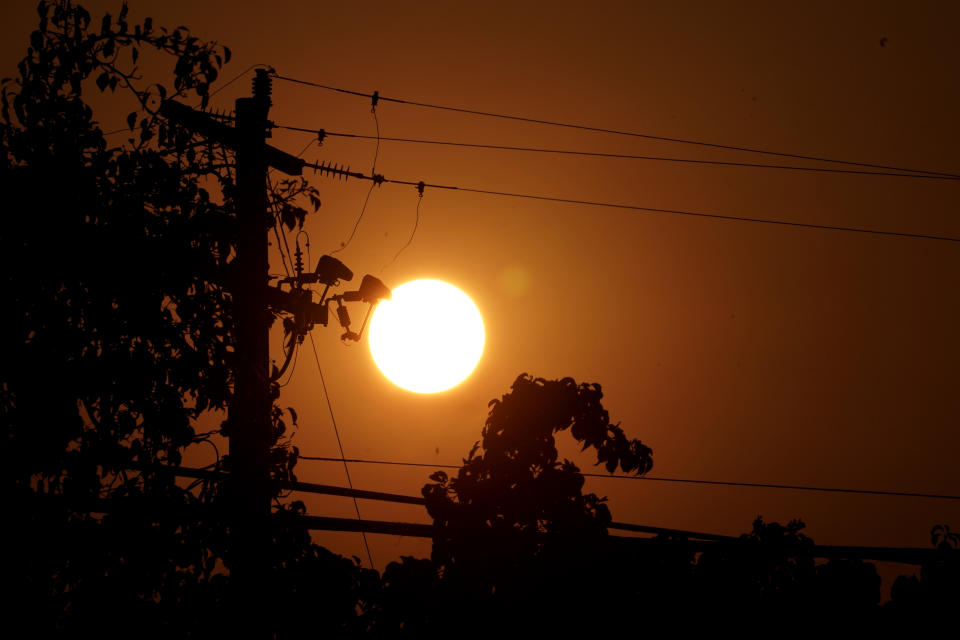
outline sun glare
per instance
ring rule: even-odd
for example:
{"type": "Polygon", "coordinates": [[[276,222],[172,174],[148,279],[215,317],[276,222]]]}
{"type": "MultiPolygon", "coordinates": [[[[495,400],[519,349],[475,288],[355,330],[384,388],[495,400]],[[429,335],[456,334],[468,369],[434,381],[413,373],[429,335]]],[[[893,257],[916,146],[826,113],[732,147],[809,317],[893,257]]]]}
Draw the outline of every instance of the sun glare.
{"type": "Polygon", "coordinates": [[[380,302],[374,311],[369,330],[369,344],[374,361],[385,376],[400,388],[419,393],[433,393],[446,390],[460,383],[474,370],[482,354],[485,338],[483,322],[480,312],[471,299],[457,287],[438,280],[423,279],[408,282],[393,289],[392,299],[380,302]]]}

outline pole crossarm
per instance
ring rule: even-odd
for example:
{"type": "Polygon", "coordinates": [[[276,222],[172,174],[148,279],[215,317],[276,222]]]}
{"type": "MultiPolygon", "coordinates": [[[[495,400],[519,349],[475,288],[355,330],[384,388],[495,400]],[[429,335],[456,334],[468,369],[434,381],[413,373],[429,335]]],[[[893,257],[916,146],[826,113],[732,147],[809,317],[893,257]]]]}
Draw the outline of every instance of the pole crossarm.
{"type": "MultiPolygon", "coordinates": [[[[210,115],[173,100],[165,100],[161,106],[160,113],[165,117],[199,134],[235,149],[238,144],[238,131],[233,127],[227,126],[210,115]]],[[[288,175],[302,175],[304,160],[270,145],[264,145],[265,158],[268,165],[288,175]]]]}

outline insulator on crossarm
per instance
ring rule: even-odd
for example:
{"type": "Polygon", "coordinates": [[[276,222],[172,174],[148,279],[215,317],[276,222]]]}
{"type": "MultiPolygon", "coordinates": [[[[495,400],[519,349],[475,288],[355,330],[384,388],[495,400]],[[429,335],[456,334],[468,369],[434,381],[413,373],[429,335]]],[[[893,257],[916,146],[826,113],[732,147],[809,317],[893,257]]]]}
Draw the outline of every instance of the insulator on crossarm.
{"type": "Polygon", "coordinates": [[[303,253],[301,249],[298,241],[296,242],[295,259],[295,272],[298,279],[302,276],[303,270],[303,253]]]}
{"type": "Polygon", "coordinates": [[[252,82],[253,97],[265,100],[268,104],[272,104],[270,97],[272,94],[272,78],[266,69],[257,69],[252,82]]]}
{"type": "Polygon", "coordinates": [[[343,166],[325,161],[313,166],[314,170],[322,176],[335,176],[339,179],[345,180],[349,178],[350,171],[349,166],[343,166]]]}

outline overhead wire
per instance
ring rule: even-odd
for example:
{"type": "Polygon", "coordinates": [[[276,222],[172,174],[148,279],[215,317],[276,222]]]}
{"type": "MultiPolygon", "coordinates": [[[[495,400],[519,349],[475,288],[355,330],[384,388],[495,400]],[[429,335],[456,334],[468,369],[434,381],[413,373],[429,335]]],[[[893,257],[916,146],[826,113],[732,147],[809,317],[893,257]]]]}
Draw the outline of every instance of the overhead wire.
{"type": "MultiPolygon", "coordinates": [[[[767,169],[834,174],[907,178],[933,180],[958,181],[960,177],[932,174],[883,171],[873,171],[792,165],[784,165],[659,156],[577,150],[465,142],[412,138],[390,137],[380,137],[380,141],[479,149],[522,152],[614,159],[656,161],[673,163],[767,169]]],[[[276,124],[276,128],[298,132],[351,139],[373,139],[372,135],[333,132],[323,129],[314,129],[276,124]]]]}
{"type": "Polygon", "coordinates": [[[498,196],[573,204],[657,213],[755,223],[824,230],[860,233],[889,236],[955,242],[960,243],[960,238],[945,236],[888,231],[857,227],[851,227],[836,225],[828,225],[727,215],[631,205],[537,195],[461,187],[457,187],[459,191],[498,196]]]}
{"type": "Polygon", "coordinates": [[[415,214],[415,222],[409,238],[405,244],[397,251],[392,260],[381,268],[381,273],[387,268],[396,262],[396,261],[406,248],[410,246],[416,234],[419,225],[420,215],[420,207],[422,203],[425,186],[425,183],[422,182],[417,185],[418,197],[415,214]]]}
{"type": "MultiPolygon", "coordinates": [[[[455,191],[523,199],[600,207],[659,214],[678,215],[731,221],[777,225],[799,228],[859,233],[886,236],[951,242],[960,243],[960,238],[948,236],[879,230],[863,227],[854,227],[809,223],[690,211],[686,210],[661,208],[588,200],[567,198],[448,185],[424,183],[425,187],[455,191]]],[[[386,183],[417,186],[423,182],[386,178],[380,174],[368,175],[320,163],[306,163],[305,167],[311,168],[323,175],[336,175],[371,180],[375,184],[386,183]]]]}
{"type": "MultiPolygon", "coordinates": [[[[323,374],[312,333],[308,333],[321,381],[328,409],[344,468],[349,488],[353,491],[353,485],[348,466],[343,449],[337,424],[323,374]]],[[[375,568],[365,531],[360,532],[371,568],[375,568]]],[[[278,249],[281,255],[285,272],[289,278],[291,272],[287,267],[284,253],[284,246],[278,245],[278,249]]],[[[354,496],[353,501],[358,522],[363,522],[356,497],[354,496]]],[[[274,230],[277,231],[277,219],[279,215],[274,204],[274,230]]],[[[298,355],[299,349],[297,344],[291,344],[291,348],[295,350],[293,354],[295,359],[298,355]]],[[[286,234],[282,234],[287,254],[291,253],[286,239],[286,234]]],[[[290,377],[281,387],[286,386],[292,378],[293,372],[291,371],[290,377]]],[[[296,364],[296,358],[293,362],[294,369],[296,364]]],[[[287,259],[293,260],[287,255],[287,259]]],[[[309,244],[309,235],[307,235],[308,240],[309,244]]],[[[269,185],[269,176],[267,180],[269,185]]],[[[298,232],[297,243],[299,238],[298,232]]]]}
{"type": "MultiPolygon", "coordinates": [[[[281,234],[283,240],[281,244],[281,236],[279,218],[279,212],[274,202],[270,202],[271,209],[273,210],[273,229],[277,242],[278,251],[280,255],[282,266],[287,277],[290,277],[293,265],[290,255],[289,245],[286,240],[286,233],[281,234]],[[286,253],[283,251],[286,246],[286,253]],[[287,265],[289,260],[290,266],[287,265]]],[[[288,358],[292,358],[289,374],[286,381],[282,383],[278,383],[278,388],[284,388],[291,382],[298,362],[299,344],[291,340],[289,348],[294,351],[286,354],[288,358]]],[[[273,187],[268,174],[266,180],[271,192],[273,187]]]]}
{"type": "MultiPolygon", "coordinates": [[[[641,476],[580,472],[585,477],[626,480],[644,480],[660,482],[756,488],[851,494],[889,496],[950,500],[960,500],[960,495],[914,492],[890,490],[857,489],[803,485],[694,479],[661,477],[641,475],[641,476]]],[[[348,459],[343,462],[366,464],[445,469],[460,469],[461,465],[420,463],[414,462],[359,459],[348,459]]],[[[298,459],[327,462],[340,462],[341,458],[300,455],[298,459]]]]}
{"type": "Polygon", "coordinates": [[[279,80],[356,96],[371,98],[376,94],[381,101],[459,113],[579,130],[660,141],[757,154],[868,168],[960,178],[960,174],[887,165],[837,159],[828,157],[776,151],[754,147],[724,144],[666,136],[602,127],[583,125],[565,122],[442,105],[385,96],[380,96],[377,91],[372,94],[350,90],[274,73],[274,77],[279,80]]]}
{"type": "Polygon", "coordinates": [[[264,67],[269,73],[274,71],[271,66],[259,63],[256,63],[251,65],[212,92],[208,94],[208,99],[214,96],[225,89],[238,80],[250,71],[258,67],[264,67]]]}
{"type": "MultiPolygon", "coordinates": [[[[367,192],[359,215],[356,220],[352,230],[346,241],[341,243],[341,246],[330,252],[331,256],[347,248],[352,241],[363,218],[373,190],[377,183],[376,181],[372,181],[370,187],[367,192]]],[[[379,121],[376,110],[378,95],[376,91],[371,97],[372,106],[371,111],[374,119],[376,130],[376,142],[375,151],[372,164],[371,175],[376,175],[376,164],[378,159],[380,144],[380,132],[379,121]]]]}
{"type": "MultiPolygon", "coordinates": [[[[333,410],[332,405],[313,338],[312,333],[308,334],[320,377],[325,399],[336,437],[338,447],[348,483],[348,487],[352,490],[354,489],[348,466],[348,460],[344,456],[342,443],[333,410]]],[[[361,531],[364,546],[372,569],[376,568],[373,561],[365,531],[361,531]]],[[[354,494],[353,501],[358,522],[362,521],[356,496],[354,494]]]]}
{"type": "MultiPolygon", "coordinates": [[[[256,63],[249,66],[213,91],[207,95],[208,101],[216,95],[228,87],[255,68],[262,67],[271,72],[276,73],[270,65],[256,63]]],[[[104,136],[108,136],[130,131],[130,128],[121,128],[102,133],[104,136]]],[[[201,108],[201,103],[197,103],[194,107],[198,109],[201,108]]]]}
{"type": "Polygon", "coordinates": [[[309,141],[296,155],[297,158],[299,158],[314,144],[319,141],[315,138],[309,141]]]}
{"type": "Polygon", "coordinates": [[[294,349],[293,356],[293,360],[290,366],[290,371],[285,382],[281,383],[278,383],[278,388],[284,388],[291,382],[298,362],[298,357],[300,348],[300,344],[297,342],[291,343],[291,348],[294,349]]]}

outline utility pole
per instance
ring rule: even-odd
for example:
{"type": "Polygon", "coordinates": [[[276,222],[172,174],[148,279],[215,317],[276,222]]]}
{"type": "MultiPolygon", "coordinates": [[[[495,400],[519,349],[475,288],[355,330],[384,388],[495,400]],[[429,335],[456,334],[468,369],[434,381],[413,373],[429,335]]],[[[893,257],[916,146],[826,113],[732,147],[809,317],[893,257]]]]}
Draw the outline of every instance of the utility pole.
{"type": "Polygon", "coordinates": [[[269,482],[271,437],[270,412],[272,401],[269,395],[269,330],[271,315],[268,306],[269,281],[268,236],[271,220],[267,210],[266,182],[267,166],[265,139],[271,102],[271,81],[265,70],[257,70],[253,83],[253,97],[237,99],[235,104],[236,122],[235,132],[238,236],[235,279],[232,290],[236,331],[234,396],[228,411],[229,466],[228,489],[230,509],[229,527],[231,548],[230,578],[234,608],[230,617],[245,637],[267,637],[269,612],[264,610],[270,590],[269,525],[271,495],[269,482]]]}
{"type": "Polygon", "coordinates": [[[268,232],[272,221],[267,209],[266,177],[269,165],[291,176],[302,174],[303,160],[265,144],[269,121],[271,79],[265,70],[257,70],[253,83],[253,97],[238,99],[235,104],[235,127],[228,126],[206,114],[174,101],[164,102],[161,112],[167,118],[235,150],[236,166],[236,201],[238,233],[234,274],[230,284],[236,333],[233,395],[223,431],[229,442],[228,473],[224,489],[228,535],[228,568],[230,572],[230,606],[228,627],[240,637],[260,638],[269,636],[270,552],[271,533],[269,523],[271,511],[270,451],[274,441],[270,420],[272,401],[270,394],[269,328],[271,323],[268,248],[268,232]]]}
{"type": "MultiPolygon", "coordinates": [[[[242,638],[270,638],[271,602],[271,511],[270,452],[275,442],[271,422],[272,406],[269,347],[269,332],[274,310],[292,314],[296,321],[290,341],[300,339],[316,325],[328,325],[328,305],[335,302],[339,324],[346,330],[340,338],[358,341],[377,301],[390,297],[391,291],[374,276],[365,275],[358,290],[327,297],[330,288],[353,278],[352,271],[331,256],[321,256],[314,272],[304,273],[299,262],[296,274],[282,281],[290,290],[269,284],[268,232],[274,221],[268,212],[267,171],[269,166],[289,175],[302,175],[304,160],[265,144],[270,125],[271,80],[266,70],[258,69],[253,81],[253,96],[235,100],[235,126],[229,126],[174,100],[165,102],[160,111],[166,118],[236,150],[236,206],[238,233],[234,275],[229,286],[232,295],[235,330],[234,390],[223,432],[228,438],[229,454],[224,491],[227,505],[228,549],[227,564],[230,574],[229,631],[242,638]],[[359,302],[370,305],[360,332],[353,332],[344,302],[359,302]],[[324,285],[319,302],[314,302],[310,285],[324,285]]],[[[335,171],[325,166],[323,172],[335,171]]]]}

